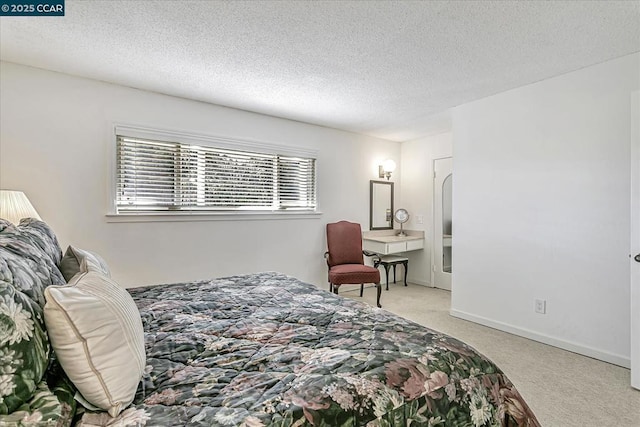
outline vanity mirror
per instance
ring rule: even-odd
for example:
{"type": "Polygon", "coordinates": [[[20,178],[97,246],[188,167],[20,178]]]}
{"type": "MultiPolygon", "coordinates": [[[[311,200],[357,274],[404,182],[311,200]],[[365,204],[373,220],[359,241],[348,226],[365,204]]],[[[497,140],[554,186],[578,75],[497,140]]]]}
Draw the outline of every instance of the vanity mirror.
{"type": "Polygon", "coordinates": [[[407,222],[409,218],[409,215],[406,209],[400,208],[394,214],[394,220],[400,224],[400,232],[396,235],[399,236],[403,236],[401,237],[407,236],[403,229],[403,224],[407,222]]]}
{"type": "Polygon", "coordinates": [[[371,180],[370,183],[370,230],[384,230],[393,229],[393,214],[394,182],[371,180]]]}

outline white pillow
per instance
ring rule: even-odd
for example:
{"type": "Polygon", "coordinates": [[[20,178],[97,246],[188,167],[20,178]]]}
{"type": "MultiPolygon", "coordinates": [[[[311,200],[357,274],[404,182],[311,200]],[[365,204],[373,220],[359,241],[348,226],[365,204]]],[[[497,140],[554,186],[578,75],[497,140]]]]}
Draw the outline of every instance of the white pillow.
{"type": "Polygon", "coordinates": [[[137,307],[129,293],[99,271],[87,269],[85,263],[83,274],[77,274],[67,286],[50,286],[45,289],[46,304],[44,310],[45,320],[51,344],[63,369],[84,399],[92,405],[105,410],[114,418],[132,402],[146,364],[143,327],[137,307]]]}

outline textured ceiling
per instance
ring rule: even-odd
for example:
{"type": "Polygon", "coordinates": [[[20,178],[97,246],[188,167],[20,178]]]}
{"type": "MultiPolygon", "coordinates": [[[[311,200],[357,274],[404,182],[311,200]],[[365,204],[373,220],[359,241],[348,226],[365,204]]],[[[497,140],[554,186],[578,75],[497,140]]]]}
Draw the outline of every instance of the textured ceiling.
{"type": "Polygon", "coordinates": [[[450,107],[628,54],[640,51],[640,1],[434,1],[428,2],[340,1],[217,2],[207,1],[66,1],[66,17],[0,17],[0,59],[173,95],[400,141],[447,129],[450,107]]]}

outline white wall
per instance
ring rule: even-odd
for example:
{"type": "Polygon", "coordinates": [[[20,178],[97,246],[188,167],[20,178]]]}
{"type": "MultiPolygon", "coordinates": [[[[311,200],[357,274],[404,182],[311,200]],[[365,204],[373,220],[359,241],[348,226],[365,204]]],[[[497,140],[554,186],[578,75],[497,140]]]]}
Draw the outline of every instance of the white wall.
{"type": "MultiPolygon", "coordinates": [[[[322,256],[325,249],[325,223],[343,219],[359,222],[367,229],[369,221],[369,179],[377,179],[377,166],[384,158],[392,158],[400,165],[400,144],[335,130],[163,95],[3,62],[0,66],[0,187],[25,191],[43,219],[54,228],[64,249],[68,243],[98,252],[107,260],[117,280],[124,286],[182,281],[258,271],[280,271],[324,287],[326,283],[326,266],[322,256]],[[114,122],[142,125],[147,127],[250,139],[284,145],[295,145],[318,150],[318,199],[322,217],[313,219],[277,220],[128,223],[107,223],[105,216],[108,210],[108,156],[110,152],[110,124],[114,122]]],[[[394,180],[400,177],[399,169],[394,175],[394,180]]]]}
{"type": "Polygon", "coordinates": [[[420,251],[414,251],[405,253],[409,258],[409,271],[408,280],[413,283],[431,286],[432,247],[434,234],[433,201],[433,186],[434,160],[452,156],[452,134],[449,132],[404,142],[401,146],[402,178],[401,184],[402,194],[399,207],[404,207],[410,214],[410,219],[405,225],[405,229],[425,231],[425,248],[420,251]],[[422,224],[418,224],[418,218],[422,215],[422,224]]]}
{"type": "Polygon", "coordinates": [[[457,107],[453,110],[454,198],[454,220],[455,225],[452,314],[625,366],[629,365],[630,339],[629,279],[630,207],[630,93],[640,87],[640,54],[634,54],[457,107]],[[547,315],[534,313],[535,298],[547,300],[547,315]]]}

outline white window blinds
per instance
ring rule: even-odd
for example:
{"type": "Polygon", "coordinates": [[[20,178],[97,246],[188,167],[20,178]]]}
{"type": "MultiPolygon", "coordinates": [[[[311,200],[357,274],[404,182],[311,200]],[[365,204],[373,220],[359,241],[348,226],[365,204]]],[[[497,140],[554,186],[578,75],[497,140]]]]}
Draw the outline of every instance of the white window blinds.
{"type": "Polygon", "coordinates": [[[176,142],[170,142],[117,135],[116,208],[118,213],[158,212],[169,211],[173,213],[188,212],[210,212],[259,210],[268,211],[291,210],[314,211],[316,207],[315,159],[266,153],[261,153],[176,142]]]}

